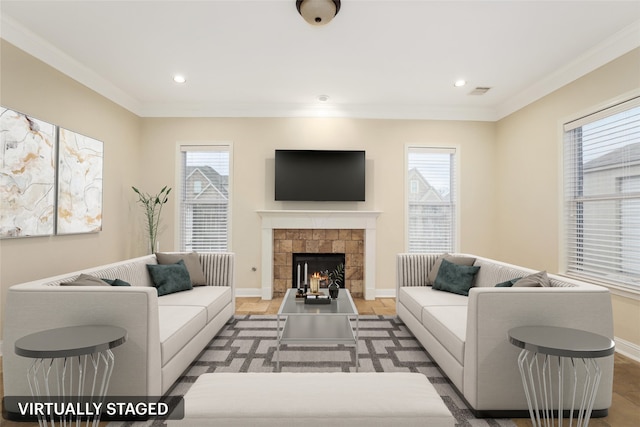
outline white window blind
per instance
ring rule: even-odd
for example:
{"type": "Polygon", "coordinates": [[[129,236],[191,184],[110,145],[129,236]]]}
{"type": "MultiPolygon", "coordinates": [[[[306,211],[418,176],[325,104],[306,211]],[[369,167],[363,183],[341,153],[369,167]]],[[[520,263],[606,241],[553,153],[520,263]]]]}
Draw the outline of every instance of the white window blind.
{"type": "Polygon", "coordinates": [[[182,165],[181,182],[181,214],[180,243],[182,251],[223,252],[228,250],[229,223],[230,175],[230,150],[228,145],[186,146],[181,146],[182,165]]]}
{"type": "Polygon", "coordinates": [[[452,148],[409,147],[407,153],[407,174],[406,181],[408,188],[406,189],[407,211],[408,252],[423,252],[431,253],[454,252],[456,239],[456,191],[455,178],[456,150],[452,148]]]}
{"type": "Polygon", "coordinates": [[[640,288],[640,98],[636,98],[565,125],[564,142],[564,182],[567,273],[622,286],[640,288]]]}

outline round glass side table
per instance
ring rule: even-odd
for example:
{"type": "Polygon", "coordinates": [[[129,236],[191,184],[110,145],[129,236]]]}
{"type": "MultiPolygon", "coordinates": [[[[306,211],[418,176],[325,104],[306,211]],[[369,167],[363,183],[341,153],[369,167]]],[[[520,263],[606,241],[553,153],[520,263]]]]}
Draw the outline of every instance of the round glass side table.
{"type": "Polygon", "coordinates": [[[518,358],[518,362],[533,427],[554,425],[554,412],[558,416],[558,426],[562,426],[563,414],[568,406],[569,426],[573,426],[574,418],[578,427],[583,427],[588,425],[601,378],[601,371],[596,359],[612,355],[615,349],[615,343],[607,337],[586,331],[562,327],[544,326],[526,326],[510,329],[508,333],[510,343],[522,349],[518,358]]]}
{"type": "Polygon", "coordinates": [[[86,325],[51,329],[24,336],[15,342],[15,351],[17,355],[35,359],[26,374],[32,396],[36,415],[41,426],[46,425],[48,419],[53,426],[56,420],[63,425],[82,419],[97,426],[100,418],[100,410],[95,410],[96,405],[104,402],[113,368],[115,359],[111,349],[124,343],[127,338],[127,331],[121,327],[101,325],[86,325]]]}

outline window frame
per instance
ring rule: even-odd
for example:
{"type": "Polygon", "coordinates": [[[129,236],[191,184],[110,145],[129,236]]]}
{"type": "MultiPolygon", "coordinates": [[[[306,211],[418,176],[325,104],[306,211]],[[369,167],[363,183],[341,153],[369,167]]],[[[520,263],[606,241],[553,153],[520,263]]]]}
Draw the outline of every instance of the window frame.
{"type": "Polygon", "coordinates": [[[558,147],[560,160],[559,165],[559,218],[559,243],[560,247],[559,256],[560,275],[609,288],[612,293],[640,301],[640,286],[610,281],[605,278],[598,278],[588,275],[582,275],[569,271],[569,238],[570,231],[567,217],[569,205],[567,195],[570,186],[566,181],[566,175],[567,159],[565,153],[565,135],[568,130],[574,129],[624,111],[640,106],[640,88],[624,94],[566,117],[558,122],[558,147]]]}
{"type": "Polygon", "coordinates": [[[431,151],[434,153],[451,153],[454,155],[452,176],[448,178],[453,181],[452,186],[454,197],[452,204],[454,209],[452,228],[453,232],[451,252],[456,253],[460,251],[460,207],[461,193],[460,188],[461,160],[461,149],[459,145],[414,143],[405,143],[404,158],[403,180],[404,188],[404,201],[403,205],[404,213],[404,251],[408,253],[410,250],[410,240],[409,236],[410,220],[410,212],[409,205],[410,195],[409,156],[412,151],[417,150],[431,151]]]}
{"type": "Polygon", "coordinates": [[[200,147],[206,152],[205,148],[226,147],[229,154],[229,166],[228,187],[227,228],[227,245],[226,252],[233,252],[232,239],[232,234],[233,214],[232,210],[233,202],[233,170],[234,162],[233,158],[234,154],[233,145],[232,141],[177,141],[176,146],[175,165],[176,169],[175,186],[176,192],[175,199],[176,201],[174,214],[177,219],[174,236],[176,250],[182,250],[183,239],[182,232],[182,213],[183,187],[183,163],[182,156],[184,151],[197,151],[200,147]],[[194,150],[186,150],[191,147],[194,150]]]}

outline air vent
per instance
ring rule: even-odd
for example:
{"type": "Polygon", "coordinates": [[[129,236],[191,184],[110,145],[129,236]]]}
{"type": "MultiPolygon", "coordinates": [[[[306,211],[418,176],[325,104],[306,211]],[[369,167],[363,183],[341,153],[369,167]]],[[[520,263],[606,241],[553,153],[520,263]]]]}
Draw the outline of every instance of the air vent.
{"type": "Polygon", "coordinates": [[[477,87],[468,94],[470,95],[477,95],[475,96],[483,95],[488,92],[491,88],[489,87],[477,87]]]}

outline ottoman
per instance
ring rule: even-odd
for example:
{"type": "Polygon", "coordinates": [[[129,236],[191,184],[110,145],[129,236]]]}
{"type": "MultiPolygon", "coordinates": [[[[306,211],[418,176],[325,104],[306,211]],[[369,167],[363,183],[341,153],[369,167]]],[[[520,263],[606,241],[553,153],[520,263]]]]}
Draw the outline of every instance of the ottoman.
{"type": "Polygon", "coordinates": [[[365,427],[386,426],[406,426],[453,427],[456,421],[436,391],[424,375],[417,373],[214,373],[201,375],[185,395],[185,419],[167,421],[168,426],[334,426],[365,427]]]}

